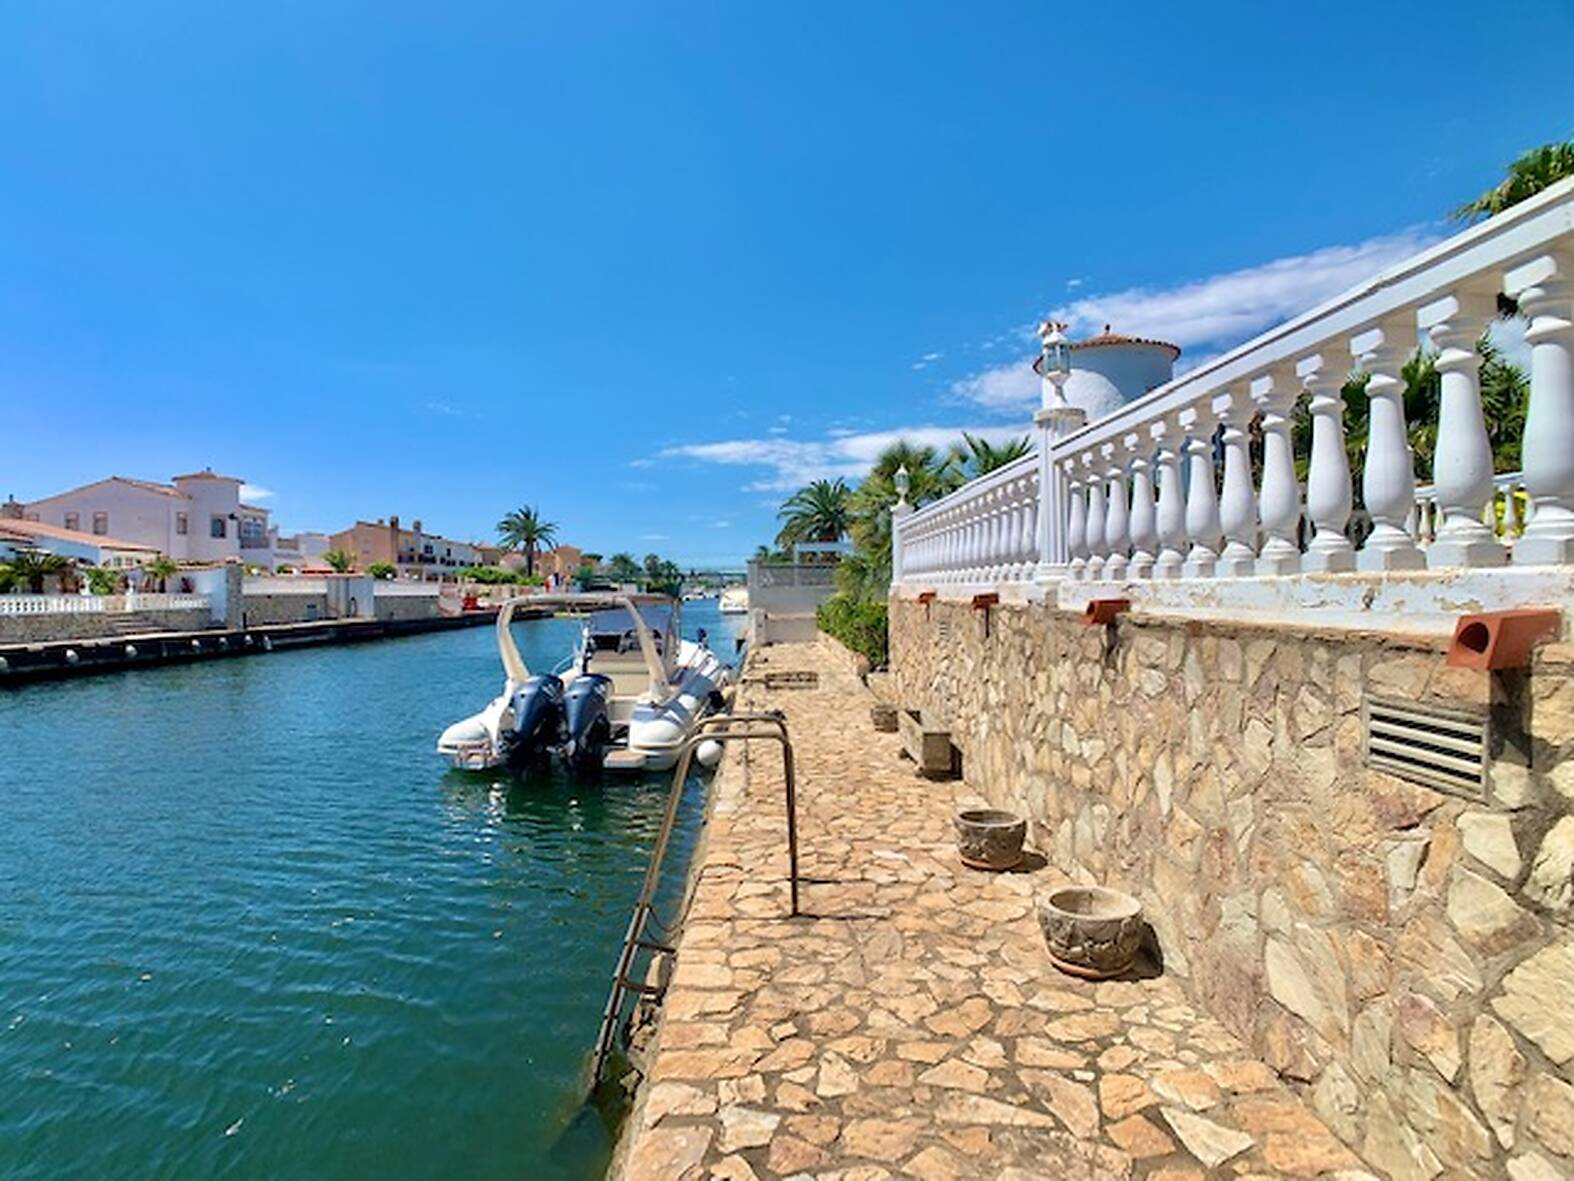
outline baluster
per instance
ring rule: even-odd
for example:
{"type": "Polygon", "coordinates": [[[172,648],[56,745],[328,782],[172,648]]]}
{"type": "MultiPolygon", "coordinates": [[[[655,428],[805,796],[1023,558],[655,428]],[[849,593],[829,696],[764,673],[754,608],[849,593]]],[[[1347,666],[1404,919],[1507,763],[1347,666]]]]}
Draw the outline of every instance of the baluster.
{"type": "Polygon", "coordinates": [[[1519,530],[1517,486],[1511,482],[1504,490],[1503,538],[1511,541],[1517,538],[1519,530]]]}
{"type": "Polygon", "coordinates": [[[1205,404],[1188,408],[1180,412],[1179,425],[1185,436],[1185,450],[1187,455],[1188,487],[1185,513],[1186,535],[1191,545],[1182,569],[1182,576],[1188,578],[1210,578],[1215,574],[1221,530],[1218,501],[1215,483],[1213,432],[1215,422],[1210,405],[1205,404]]]}
{"type": "Polygon", "coordinates": [[[1415,506],[1415,483],[1403,403],[1402,367],[1410,353],[1414,330],[1413,323],[1397,316],[1351,338],[1350,347],[1362,369],[1368,373],[1368,434],[1363,479],[1363,498],[1374,527],[1357,557],[1357,568],[1363,571],[1411,570],[1425,567],[1425,559],[1405,525],[1415,506]]]}
{"type": "Polygon", "coordinates": [[[1307,511],[1316,530],[1303,558],[1303,569],[1313,572],[1347,572],[1355,570],[1355,551],[1345,533],[1353,505],[1353,489],[1345,441],[1343,386],[1348,374],[1330,364],[1320,353],[1304,359],[1296,365],[1297,376],[1311,395],[1312,437],[1307,486],[1307,511]]]}
{"type": "Polygon", "coordinates": [[[1085,487],[1080,477],[1073,474],[1067,483],[1069,502],[1068,508],[1067,541],[1070,557],[1069,569],[1072,580],[1080,580],[1086,577],[1088,553],[1086,542],[1087,536],[1087,508],[1085,487]]]}
{"type": "Polygon", "coordinates": [[[1183,485],[1175,442],[1175,425],[1171,420],[1162,419],[1150,426],[1149,435],[1157,451],[1155,460],[1158,490],[1155,529],[1160,548],[1154,566],[1154,577],[1172,579],[1180,577],[1184,561],[1185,523],[1185,509],[1183,485]]]}
{"type": "Polygon", "coordinates": [[[1141,447],[1142,440],[1140,434],[1133,433],[1124,440],[1126,447],[1133,455],[1131,462],[1132,479],[1131,488],[1130,536],[1133,552],[1129,567],[1129,577],[1146,579],[1152,577],[1157,549],[1156,510],[1151,462],[1141,447]]]}
{"type": "Polygon", "coordinates": [[[1121,445],[1113,441],[1104,445],[1101,450],[1106,466],[1106,498],[1105,539],[1107,550],[1105,566],[1105,578],[1112,580],[1122,580],[1126,577],[1128,564],[1129,522],[1129,507],[1127,478],[1121,445]]]}
{"type": "Polygon", "coordinates": [[[1025,581],[1033,577],[1040,552],[1038,541],[1038,516],[1040,509],[1040,502],[1035,485],[1030,482],[1025,482],[1025,489],[1028,497],[1023,510],[1023,534],[1020,549],[1020,578],[1025,581]]]}
{"type": "Polygon", "coordinates": [[[1522,535],[1512,551],[1516,566],[1574,562],[1574,279],[1574,254],[1546,254],[1516,268],[1505,277],[1509,293],[1517,295],[1521,311],[1530,321],[1525,337],[1531,348],[1530,394],[1522,446],[1524,484],[1531,507],[1522,535]]]}
{"type": "Polygon", "coordinates": [[[1242,577],[1251,575],[1255,571],[1257,527],[1257,508],[1252,486],[1247,428],[1253,415],[1253,409],[1246,390],[1237,389],[1228,392],[1215,402],[1215,410],[1220,414],[1223,424],[1224,475],[1219,519],[1227,543],[1216,564],[1217,575],[1221,577],[1242,577]]]}
{"type": "Polygon", "coordinates": [[[1096,461],[1093,451],[1083,453],[1082,462],[1087,473],[1088,503],[1086,533],[1089,556],[1086,569],[1088,580],[1103,580],[1108,550],[1105,533],[1107,509],[1102,472],[1096,469],[1096,461]]]}
{"type": "Polygon", "coordinates": [[[1295,473],[1290,430],[1292,409],[1300,387],[1283,371],[1269,374],[1254,397],[1263,414],[1264,459],[1260,504],[1261,524],[1267,535],[1254,568],[1256,575],[1281,576],[1298,572],[1302,564],[1297,535],[1300,516],[1300,492],[1295,473]]]}

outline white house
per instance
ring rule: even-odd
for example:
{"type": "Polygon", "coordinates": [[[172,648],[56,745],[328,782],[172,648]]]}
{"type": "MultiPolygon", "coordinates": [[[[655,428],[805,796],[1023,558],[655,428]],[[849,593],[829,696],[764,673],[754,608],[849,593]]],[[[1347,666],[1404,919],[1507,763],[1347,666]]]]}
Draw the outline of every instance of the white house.
{"type": "Polygon", "coordinates": [[[114,476],[23,505],[24,519],[91,536],[113,537],[162,552],[177,561],[216,562],[236,560],[269,568],[273,567],[268,510],[241,502],[242,479],[204,470],[177,476],[168,484],[114,476]]]}
{"type": "Polygon", "coordinates": [[[25,550],[40,550],[74,559],[78,562],[100,567],[126,569],[139,566],[157,557],[160,551],[155,547],[106,536],[96,536],[19,518],[0,511],[0,560],[8,559],[25,550]]]}

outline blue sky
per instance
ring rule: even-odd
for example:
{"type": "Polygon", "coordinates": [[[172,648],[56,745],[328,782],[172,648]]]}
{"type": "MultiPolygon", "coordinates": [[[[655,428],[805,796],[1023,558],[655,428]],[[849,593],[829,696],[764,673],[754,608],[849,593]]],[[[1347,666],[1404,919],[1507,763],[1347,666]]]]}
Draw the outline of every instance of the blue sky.
{"type": "Polygon", "coordinates": [[[1125,4],[1097,12],[1047,4],[596,4],[326,2],[77,4],[12,0],[0,9],[0,490],[26,500],[112,473],[158,478],[207,465],[245,477],[287,530],[395,514],[457,537],[487,536],[506,508],[533,502],[575,543],[706,563],[739,559],[772,534],[781,490],[816,474],[855,473],[892,433],[1023,426],[1035,396],[1021,369],[1033,346],[1024,330],[1047,310],[1178,340],[1192,361],[1255,333],[1447,231],[1440,215],[1493,182],[1518,150],[1574,132],[1574,5],[1547,3],[1125,4]]]}

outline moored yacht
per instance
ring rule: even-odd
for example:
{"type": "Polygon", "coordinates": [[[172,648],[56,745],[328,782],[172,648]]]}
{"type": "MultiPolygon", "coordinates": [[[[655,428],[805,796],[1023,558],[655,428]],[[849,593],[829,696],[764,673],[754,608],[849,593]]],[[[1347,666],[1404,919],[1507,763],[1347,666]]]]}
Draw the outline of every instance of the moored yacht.
{"type": "MultiPolygon", "coordinates": [[[[510,599],[498,612],[497,637],[506,679],[503,692],[482,711],[447,728],[438,740],[437,752],[457,769],[487,769],[551,752],[575,770],[661,770],[671,768],[700,719],[725,704],[723,691],[731,680],[731,669],[709,649],[702,631],[699,641],[682,640],[680,603],[661,595],[557,595],[510,599]],[[535,675],[524,664],[509,628],[515,607],[522,603],[586,613],[576,650],[553,674],[535,675]]],[[[701,751],[701,762],[712,762],[720,750],[701,751]]]]}

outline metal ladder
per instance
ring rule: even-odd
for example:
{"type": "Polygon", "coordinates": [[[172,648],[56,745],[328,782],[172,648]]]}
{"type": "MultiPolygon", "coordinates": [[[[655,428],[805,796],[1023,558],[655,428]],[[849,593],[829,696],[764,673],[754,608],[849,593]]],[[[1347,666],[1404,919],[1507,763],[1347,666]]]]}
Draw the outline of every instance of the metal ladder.
{"type": "Polygon", "coordinates": [[[653,904],[695,749],[710,739],[723,744],[734,741],[771,740],[781,745],[784,771],[789,866],[790,918],[799,916],[795,770],[793,752],[784,716],[778,711],[715,716],[701,720],[680,751],[663,821],[618,959],[598,1035],[590,1084],[593,1091],[599,1084],[615,1040],[623,1006],[629,994],[650,995],[660,991],[658,987],[633,977],[639,951],[673,955],[676,948],[645,938],[646,922],[656,919],[653,904]]]}

